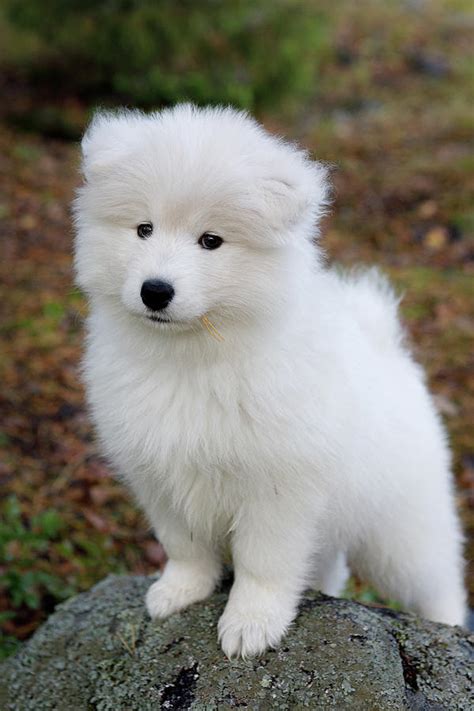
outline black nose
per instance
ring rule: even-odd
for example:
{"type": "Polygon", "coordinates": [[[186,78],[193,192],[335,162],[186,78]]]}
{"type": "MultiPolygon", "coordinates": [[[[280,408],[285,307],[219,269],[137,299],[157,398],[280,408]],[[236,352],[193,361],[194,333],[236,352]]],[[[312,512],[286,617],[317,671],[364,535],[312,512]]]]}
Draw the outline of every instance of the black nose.
{"type": "Polygon", "coordinates": [[[173,286],[166,282],[159,280],[151,279],[144,282],[141,288],[141,298],[146,307],[154,311],[158,311],[164,309],[172,300],[175,292],[173,286]]]}

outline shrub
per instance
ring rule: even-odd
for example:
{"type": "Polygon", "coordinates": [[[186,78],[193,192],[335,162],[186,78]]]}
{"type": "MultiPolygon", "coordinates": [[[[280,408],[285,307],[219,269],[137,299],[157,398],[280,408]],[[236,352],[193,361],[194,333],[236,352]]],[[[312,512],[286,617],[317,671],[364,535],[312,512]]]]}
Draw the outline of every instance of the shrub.
{"type": "Polygon", "coordinates": [[[87,0],[5,0],[4,9],[12,26],[31,33],[42,40],[41,62],[30,63],[30,70],[37,74],[39,64],[43,74],[62,78],[69,90],[96,97],[109,95],[147,107],[187,100],[203,103],[229,103],[251,109],[263,108],[284,101],[288,108],[295,106],[313,90],[318,64],[327,47],[328,35],[325,16],[317,9],[315,0],[132,0],[110,0],[99,2],[87,0]]]}

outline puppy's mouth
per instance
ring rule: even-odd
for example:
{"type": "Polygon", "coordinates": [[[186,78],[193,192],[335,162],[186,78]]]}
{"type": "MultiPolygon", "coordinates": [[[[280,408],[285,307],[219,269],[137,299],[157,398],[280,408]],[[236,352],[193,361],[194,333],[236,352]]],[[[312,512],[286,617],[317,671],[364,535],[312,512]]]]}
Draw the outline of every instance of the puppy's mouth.
{"type": "Polygon", "coordinates": [[[174,323],[171,319],[158,316],[154,314],[147,314],[145,317],[154,322],[167,324],[168,323],[174,323]]]}
{"type": "MultiPolygon", "coordinates": [[[[172,331],[180,331],[184,329],[186,330],[192,327],[193,322],[171,319],[155,313],[147,313],[142,315],[142,319],[153,322],[161,331],[161,325],[172,331]]],[[[205,313],[203,316],[199,317],[200,324],[216,341],[223,342],[225,339],[218,329],[209,319],[205,313]]]]}
{"type": "Polygon", "coordinates": [[[143,315],[144,319],[153,323],[171,327],[176,326],[185,326],[186,322],[153,313],[148,313],[143,315]]]}

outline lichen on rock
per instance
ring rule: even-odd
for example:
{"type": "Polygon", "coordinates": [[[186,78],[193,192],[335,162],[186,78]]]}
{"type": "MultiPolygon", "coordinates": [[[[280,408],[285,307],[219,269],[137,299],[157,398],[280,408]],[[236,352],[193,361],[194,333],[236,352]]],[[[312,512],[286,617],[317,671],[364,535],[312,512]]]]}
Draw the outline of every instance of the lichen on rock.
{"type": "Polygon", "coordinates": [[[239,708],[264,709],[340,709],[386,711],[408,709],[470,710],[474,707],[473,684],[474,638],[462,630],[424,621],[411,616],[309,593],[304,597],[296,621],[278,649],[268,651],[262,658],[246,661],[228,661],[217,644],[216,625],[227,598],[226,585],[206,601],[162,621],[149,620],[142,599],[152,579],[145,577],[111,576],[92,589],[62,604],[17,655],[0,665],[0,708],[11,711],[91,711],[144,711],[160,709],[197,709],[209,711],[239,708]]]}

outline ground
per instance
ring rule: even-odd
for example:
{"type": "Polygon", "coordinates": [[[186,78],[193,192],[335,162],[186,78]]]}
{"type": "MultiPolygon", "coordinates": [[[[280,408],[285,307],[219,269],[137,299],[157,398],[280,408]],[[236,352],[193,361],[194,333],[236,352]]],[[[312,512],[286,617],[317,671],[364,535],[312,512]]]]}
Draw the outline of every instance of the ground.
{"type": "MultiPolygon", "coordinates": [[[[343,2],[334,11],[332,37],[315,84],[314,99],[296,116],[273,111],[261,116],[268,127],[302,141],[317,157],[333,164],[333,208],[322,229],[328,259],[346,264],[375,263],[387,271],[403,295],[402,313],[419,361],[424,365],[451,438],[459,506],[470,542],[474,535],[474,365],[474,240],[472,129],[472,79],[469,61],[472,21],[463,2],[398,4],[365,2],[366,12],[357,12],[353,3],[343,2]]],[[[0,231],[1,245],[0,354],[1,406],[0,444],[4,452],[0,464],[3,515],[0,520],[0,620],[3,624],[3,651],[10,652],[18,639],[27,638],[60,599],[87,588],[110,572],[148,573],[164,563],[163,549],[153,539],[142,516],[99,455],[85,409],[79,369],[85,304],[73,284],[71,269],[72,232],[70,203],[79,180],[77,137],[86,120],[89,105],[60,91],[40,92],[5,80],[5,99],[0,110],[0,231]]],[[[354,580],[348,593],[370,602],[375,594],[354,580]]],[[[468,585],[474,595],[474,573],[468,570],[468,585]]],[[[472,542],[466,553],[472,559],[472,542]]]]}

